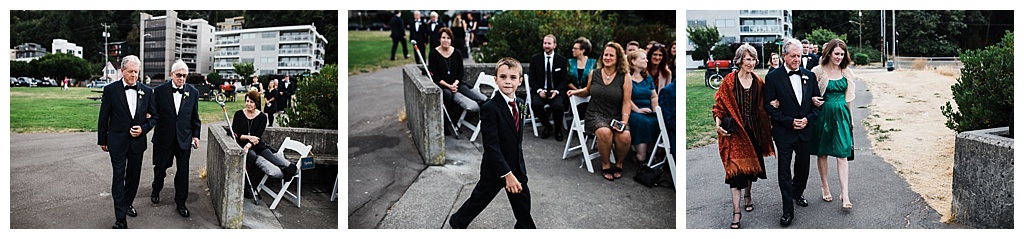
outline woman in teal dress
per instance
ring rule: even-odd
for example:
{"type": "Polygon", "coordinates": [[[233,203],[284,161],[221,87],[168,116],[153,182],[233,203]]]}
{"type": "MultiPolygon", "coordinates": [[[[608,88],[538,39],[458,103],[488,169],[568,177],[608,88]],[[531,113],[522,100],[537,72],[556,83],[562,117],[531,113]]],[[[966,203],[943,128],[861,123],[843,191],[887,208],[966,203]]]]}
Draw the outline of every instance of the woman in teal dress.
{"type": "Polygon", "coordinates": [[[655,90],[654,80],[646,71],[648,63],[645,50],[637,50],[627,55],[627,59],[631,64],[631,72],[628,77],[632,82],[633,86],[631,100],[632,102],[629,125],[632,132],[631,137],[631,144],[634,148],[636,153],[636,162],[643,163],[648,157],[650,148],[647,147],[656,141],[657,137],[660,132],[657,119],[652,109],[658,106],[658,96],[655,90]]]}
{"type": "MultiPolygon", "coordinates": [[[[580,37],[574,41],[572,50],[573,58],[568,58],[568,70],[567,74],[568,78],[567,87],[571,90],[583,89],[588,85],[588,78],[592,71],[597,65],[597,60],[589,57],[592,47],[591,43],[586,37],[580,37]]],[[[579,104],[578,110],[581,114],[586,112],[588,103],[579,104]]],[[[569,97],[565,97],[566,101],[563,105],[569,105],[568,101],[569,97]]]]}
{"type": "Polygon", "coordinates": [[[811,154],[818,155],[817,164],[821,181],[822,199],[827,202],[833,201],[827,181],[828,169],[827,157],[831,156],[836,158],[841,190],[842,209],[852,209],[852,204],[849,197],[848,186],[849,167],[847,159],[852,156],[853,145],[852,132],[853,122],[852,122],[850,102],[854,100],[855,85],[851,80],[856,78],[848,67],[852,61],[848,53],[847,44],[838,39],[833,39],[825,45],[823,54],[819,65],[812,70],[818,78],[818,86],[823,95],[824,100],[818,99],[814,100],[814,104],[820,106],[821,110],[813,127],[815,139],[809,148],[811,154]]]}

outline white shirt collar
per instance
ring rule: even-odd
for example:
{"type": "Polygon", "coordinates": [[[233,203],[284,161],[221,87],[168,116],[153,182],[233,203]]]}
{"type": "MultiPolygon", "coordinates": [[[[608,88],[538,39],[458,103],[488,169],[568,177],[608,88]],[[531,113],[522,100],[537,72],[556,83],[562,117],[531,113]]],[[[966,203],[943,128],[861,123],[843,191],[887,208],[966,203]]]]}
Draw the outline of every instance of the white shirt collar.
{"type": "Polygon", "coordinates": [[[549,54],[545,52],[544,54],[546,58],[553,58],[554,54],[554,51],[553,51],[549,54]]]}
{"type": "MultiPolygon", "coordinates": [[[[129,86],[125,80],[123,79],[121,80],[124,86],[129,86]]],[[[138,82],[136,82],[136,85],[138,85],[138,82]]]]}
{"type": "MultiPolygon", "coordinates": [[[[498,95],[501,95],[504,99],[506,103],[511,102],[515,102],[514,99],[515,98],[510,98],[506,95],[503,93],[501,93],[500,90],[498,95]]],[[[498,90],[497,88],[496,90],[498,90]]]]}
{"type": "Polygon", "coordinates": [[[788,65],[784,64],[783,65],[786,70],[787,70],[787,74],[790,71],[795,71],[799,70],[799,66],[797,69],[792,69],[788,68],[788,65]]]}

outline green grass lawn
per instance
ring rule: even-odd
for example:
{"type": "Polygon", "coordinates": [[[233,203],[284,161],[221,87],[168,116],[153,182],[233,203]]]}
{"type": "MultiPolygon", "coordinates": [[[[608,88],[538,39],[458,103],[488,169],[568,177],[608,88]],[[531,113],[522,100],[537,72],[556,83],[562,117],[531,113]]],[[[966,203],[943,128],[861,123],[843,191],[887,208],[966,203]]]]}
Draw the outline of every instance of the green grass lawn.
{"type": "MultiPolygon", "coordinates": [[[[10,133],[60,132],[96,132],[100,102],[89,99],[87,97],[99,97],[101,93],[92,92],[100,89],[94,88],[72,88],[67,91],[61,91],[59,87],[34,88],[20,87],[15,87],[11,89],[10,101],[10,133]]],[[[215,101],[199,101],[200,109],[200,118],[204,124],[225,120],[220,106],[215,101]]],[[[233,102],[225,102],[230,117],[236,110],[244,108],[244,101],[237,100],[233,102]]]]}
{"type": "Polygon", "coordinates": [[[686,149],[712,144],[717,141],[717,136],[714,130],[714,120],[712,114],[712,107],[714,103],[714,94],[717,91],[706,86],[703,79],[705,70],[691,70],[686,72],[686,149]]]}
{"type": "MultiPolygon", "coordinates": [[[[400,44],[396,50],[396,61],[390,61],[390,53],[392,42],[390,35],[390,31],[348,31],[348,75],[352,75],[362,73],[367,73],[386,68],[402,65],[414,63],[415,53],[411,44],[407,42],[410,58],[405,60],[400,44]]],[[[408,35],[405,40],[408,41],[408,35]]]]}

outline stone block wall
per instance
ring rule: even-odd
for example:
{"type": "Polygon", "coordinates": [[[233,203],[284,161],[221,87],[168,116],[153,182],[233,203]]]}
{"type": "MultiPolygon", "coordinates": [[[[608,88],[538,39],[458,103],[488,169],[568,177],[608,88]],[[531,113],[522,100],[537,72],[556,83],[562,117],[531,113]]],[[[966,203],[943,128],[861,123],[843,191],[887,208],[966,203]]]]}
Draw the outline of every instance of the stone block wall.
{"type": "Polygon", "coordinates": [[[441,89],[434,84],[429,78],[422,75],[416,65],[405,65],[403,69],[403,76],[404,98],[406,110],[407,121],[415,146],[426,165],[443,165],[445,157],[443,128],[444,124],[441,100],[441,89]]]}
{"type": "Polygon", "coordinates": [[[1013,139],[999,135],[1008,133],[1008,127],[962,132],[956,136],[953,176],[953,198],[951,208],[954,221],[977,228],[1013,228],[1014,206],[1014,191],[1013,178],[1014,174],[1013,139]]]}
{"type": "Polygon", "coordinates": [[[208,131],[209,138],[207,148],[207,184],[210,189],[211,199],[221,227],[226,228],[241,228],[243,215],[243,190],[244,184],[243,169],[244,161],[241,155],[242,148],[237,145],[231,136],[226,134],[227,126],[211,126],[208,131]]]}

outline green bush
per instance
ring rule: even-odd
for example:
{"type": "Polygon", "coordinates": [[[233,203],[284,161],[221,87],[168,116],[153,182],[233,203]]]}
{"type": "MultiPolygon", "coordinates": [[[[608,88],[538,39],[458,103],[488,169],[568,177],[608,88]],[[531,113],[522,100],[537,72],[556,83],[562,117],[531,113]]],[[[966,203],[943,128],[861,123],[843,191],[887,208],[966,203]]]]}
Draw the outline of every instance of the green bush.
{"type": "Polygon", "coordinates": [[[532,55],[542,51],[542,40],[544,35],[553,34],[557,38],[557,44],[556,53],[571,58],[572,41],[582,36],[590,40],[592,49],[588,56],[592,58],[597,58],[603,50],[603,45],[611,40],[623,45],[632,40],[638,41],[644,46],[647,41],[654,40],[669,45],[675,38],[675,31],[669,26],[658,24],[650,24],[635,26],[631,25],[623,26],[618,23],[618,17],[617,13],[605,14],[601,11],[510,11],[502,12],[491,17],[490,22],[492,27],[488,32],[488,44],[481,47],[476,56],[479,62],[495,62],[502,57],[512,57],[522,62],[528,62],[532,55]]]}
{"type": "Polygon", "coordinates": [[[1007,32],[1000,43],[983,49],[963,51],[960,56],[963,65],[960,76],[952,87],[953,99],[957,104],[957,109],[953,108],[949,101],[941,109],[943,115],[947,118],[946,127],[959,132],[1006,126],[1010,124],[1012,118],[1014,77],[1013,32],[1007,32]]]}
{"type": "Polygon", "coordinates": [[[293,105],[291,109],[286,111],[288,116],[287,120],[282,120],[280,124],[290,127],[326,129],[338,129],[338,86],[339,82],[338,73],[338,66],[335,64],[328,64],[323,67],[318,74],[314,74],[309,77],[294,77],[297,82],[296,90],[293,100],[293,105]]]}
{"type": "Polygon", "coordinates": [[[852,45],[849,43],[847,43],[850,53],[854,57],[854,61],[859,65],[862,63],[856,61],[857,54],[862,54],[866,55],[866,59],[868,63],[873,62],[880,62],[881,58],[881,53],[879,49],[875,49],[870,47],[863,48],[852,45]]]}
{"type": "Polygon", "coordinates": [[[861,53],[855,53],[853,56],[853,61],[858,65],[867,65],[869,62],[869,57],[867,54],[861,53]]]}

